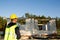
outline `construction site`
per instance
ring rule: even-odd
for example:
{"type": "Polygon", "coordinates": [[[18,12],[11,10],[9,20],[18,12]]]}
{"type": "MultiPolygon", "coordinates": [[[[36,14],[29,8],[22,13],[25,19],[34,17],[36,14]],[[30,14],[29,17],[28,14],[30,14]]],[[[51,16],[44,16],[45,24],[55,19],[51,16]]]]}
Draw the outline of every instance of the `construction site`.
{"type": "MultiPolygon", "coordinates": [[[[56,24],[56,20],[54,19],[49,20],[47,19],[41,19],[42,22],[46,20],[47,20],[47,23],[45,24],[38,24],[38,20],[33,18],[26,18],[25,20],[25,24],[22,25],[18,23],[16,24],[19,25],[20,29],[21,36],[21,40],[31,40],[29,39],[34,40],[39,40],[46,39],[46,40],[50,39],[54,39],[54,40],[58,38],[60,38],[60,36],[57,36],[57,31],[56,24]]],[[[7,18],[7,25],[10,21],[9,18],[8,20],[7,18]]],[[[0,36],[1,39],[2,37],[2,40],[3,40],[3,36],[0,36]]],[[[0,32],[0,34],[3,34],[3,32],[0,32]]]]}

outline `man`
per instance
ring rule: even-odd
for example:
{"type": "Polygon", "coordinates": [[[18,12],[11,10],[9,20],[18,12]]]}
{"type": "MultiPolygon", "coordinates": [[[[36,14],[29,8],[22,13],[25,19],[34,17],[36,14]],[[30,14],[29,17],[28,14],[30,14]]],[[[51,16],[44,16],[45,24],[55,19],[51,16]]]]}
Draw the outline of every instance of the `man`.
{"type": "Polygon", "coordinates": [[[4,40],[19,40],[21,36],[20,35],[19,28],[17,24],[17,18],[16,14],[12,14],[10,17],[11,22],[7,25],[5,32],[5,35],[4,40]]]}

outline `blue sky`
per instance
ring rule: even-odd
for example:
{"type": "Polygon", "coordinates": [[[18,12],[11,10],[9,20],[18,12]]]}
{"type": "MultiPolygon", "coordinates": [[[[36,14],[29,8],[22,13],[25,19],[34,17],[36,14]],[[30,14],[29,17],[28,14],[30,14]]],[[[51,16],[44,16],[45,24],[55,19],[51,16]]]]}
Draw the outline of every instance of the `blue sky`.
{"type": "Polygon", "coordinates": [[[4,17],[8,17],[13,13],[17,14],[18,18],[19,17],[23,16],[26,12],[29,12],[30,14],[41,15],[39,16],[44,15],[46,16],[57,17],[55,16],[60,17],[60,0],[0,0],[0,16],[4,17]]]}

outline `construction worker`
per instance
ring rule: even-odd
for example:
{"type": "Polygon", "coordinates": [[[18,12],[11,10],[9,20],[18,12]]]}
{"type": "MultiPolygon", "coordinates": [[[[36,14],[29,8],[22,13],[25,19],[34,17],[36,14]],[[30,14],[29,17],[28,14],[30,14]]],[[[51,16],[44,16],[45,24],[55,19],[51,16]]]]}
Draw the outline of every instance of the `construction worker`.
{"type": "Polygon", "coordinates": [[[17,18],[16,14],[12,14],[10,17],[11,22],[7,25],[5,32],[5,35],[4,40],[19,40],[21,36],[20,35],[19,28],[17,24],[17,18]]]}

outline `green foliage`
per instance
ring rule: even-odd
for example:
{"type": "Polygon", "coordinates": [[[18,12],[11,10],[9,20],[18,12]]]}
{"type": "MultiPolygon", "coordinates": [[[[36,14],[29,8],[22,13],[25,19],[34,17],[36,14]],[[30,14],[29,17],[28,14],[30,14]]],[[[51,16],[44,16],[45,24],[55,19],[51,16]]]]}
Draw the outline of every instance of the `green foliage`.
{"type": "MultiPolygon", "coordinates": [[[[41,19],[46,19],[48,18],[43,15],[41,17],[39,14],[39,16],[27,13],[25,13],[25,18],[32,18],[37,19],[39,24],[43,24],[47,23],[47,21],[43,21],[42,23],[41,19]]],[[[25,20],[23,15],[22,19],[18,19],[18,22],[21,24],[25,24],[25,20]]],[[[52,18],[50,17],[49,15],[48,19],[52,18]]]]}
{"type": "Polygon", "coordinates": [[[25,17],[28,18],[32,16],[28,13],[25,13],[25,17]]]}
{"type": "Polygon", "coordinates": [[[57,34],[60,35],[60,29],[57,29],[57,34]]]}
{"type": "Polygon", "coordinates": [[[50,15],[49,17],[48,15],[48,19],[51,19],[50,15]]]}
{"type": "Polygon", "coordinates": [[[39,18],[44,19],[45,19],[47,18],[43,15],[39,18]]]}
{"type": "Polygon", "coordinates": [[[18,19],[18,23],[22,24],[21,25],[25,24],[25,19],[18,19]]]}
{"type": "Polygon", "coordinates": [[[0,17],[0,28],[2,28],[3,24],[3,19],[4,18],[0,17]]]}
{"type": "Polygon", "coordinates": [[[60,28],[60,18],[56,17],[56,25],[59,30],[60,28]]]}
{"type": "Polygon", "coordinates": [[[4,17],[0,17],[0,32],[2,29],[3,31],[7,23],[7,20],[5,19],[2,18],[4,17]]]}

